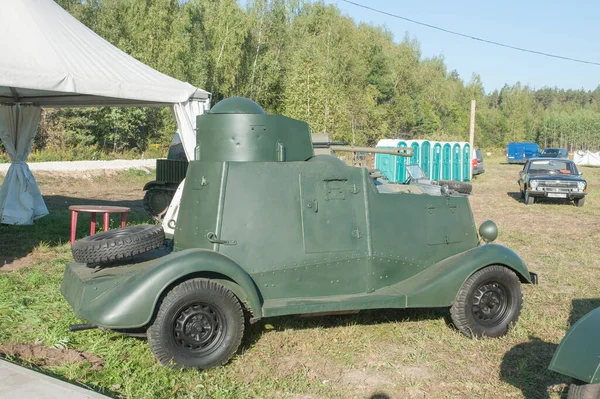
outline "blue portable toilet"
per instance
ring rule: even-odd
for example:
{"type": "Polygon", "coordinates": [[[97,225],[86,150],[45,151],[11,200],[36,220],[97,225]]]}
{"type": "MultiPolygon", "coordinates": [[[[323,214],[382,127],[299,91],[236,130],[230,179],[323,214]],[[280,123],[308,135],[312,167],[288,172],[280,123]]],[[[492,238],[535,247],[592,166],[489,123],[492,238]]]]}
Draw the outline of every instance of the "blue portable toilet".
{"type": "Polygon", "coordinates": [[[433,145],[432,157],[431,176],[430,175],[431,180],[440,180],[441,175],[442,157],[442,144],[438,142],[433,145]]]}
{"type": "Polygon", "coordinates": [[[425,140],[421,144],[421,163],[420,161],[421,168],[428,177],[432,176],[431,175],[431,144],[430,142],[425,140]]]}
{"type": "Polygon", "coordinates": [[[452,158],[452,149],[450,143],[444,143],[442,151],[442,180],[451,180],[452,172],[451,174],[452,158]]]}
{"type": "Polygon", "coordinates": [[[452,148],[452,180],[461,181],[461,166],[462,154],[461,147],[460,143],[453,143],[452,148]]]}
{"type": "Polygon", "coordinates": [[[463,177],[462,181],[467,182],[471,181],[471,160],[472,154],[471,147],[469,143],[464,143],[462,150],[462,177],[463,177]]]}

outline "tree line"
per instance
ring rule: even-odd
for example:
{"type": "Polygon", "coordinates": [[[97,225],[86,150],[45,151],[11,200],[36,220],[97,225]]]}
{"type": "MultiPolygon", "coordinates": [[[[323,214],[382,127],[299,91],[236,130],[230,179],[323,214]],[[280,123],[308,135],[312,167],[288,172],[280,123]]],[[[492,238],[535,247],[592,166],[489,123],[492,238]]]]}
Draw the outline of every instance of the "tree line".
{"type": "MultiPolygon", "coordinates": [[[[477,100],[475,145],[482,147],[502,147],[511,141],[535,141],[541,145],[597,150],[600,143],[600,86],[592,91],[549,88],[534,89],[519,83],[486,94],[479,76],[474,75],[466,82],[453,70],[449,71],[442,57],[423,57],[416,39],[407,36],[397,42],[385,27],[355,22],[334,5],[300,0],[250,0],[241,4],[234,0],[55,0],[67,11],[114,45],[157,70],[211,92],[214,104],[228,96],[244,96],[254,100],[270,113],[280,113],[309,122],[312,131],[331,134],[333,138],[361,145],[375,145],[380,138],[468,140],[470,99],[477,100]]],[[[176,128],[168,109],[136,108],[51,109],[43,114],[37,148],[94,146],[104,151],[145,150],[153,143],[167,146],[176,128]]]]}

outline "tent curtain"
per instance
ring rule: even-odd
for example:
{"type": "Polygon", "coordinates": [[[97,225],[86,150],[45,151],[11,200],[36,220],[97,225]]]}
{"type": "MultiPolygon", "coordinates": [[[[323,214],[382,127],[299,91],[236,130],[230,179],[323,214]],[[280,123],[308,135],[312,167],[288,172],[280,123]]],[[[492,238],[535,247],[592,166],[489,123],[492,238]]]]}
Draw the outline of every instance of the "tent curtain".
{"type": "Polygon", "coordinates": [[[209,99],[191,99],[185,102],[174,104],[172,108],[172,112],[176,121],[182,144],[188,160],[194,160],[195,158],[194,154],[196,143],[196,134],[195,130],[196,126],[196,117],[208,111],[209,105],[209,99]]]}
{"type": "Polygon", "coordinates": [[[25,161],[30,153],[33,140],[36,134],[41,114],[41,108],[28,105],[0,105],[0,138],[11,159],[11,163],[0,189],[0,223],[13,225],[18,224],[31,225],[34,220],[47,215],[48,211],[36,181],[25,161]]]}

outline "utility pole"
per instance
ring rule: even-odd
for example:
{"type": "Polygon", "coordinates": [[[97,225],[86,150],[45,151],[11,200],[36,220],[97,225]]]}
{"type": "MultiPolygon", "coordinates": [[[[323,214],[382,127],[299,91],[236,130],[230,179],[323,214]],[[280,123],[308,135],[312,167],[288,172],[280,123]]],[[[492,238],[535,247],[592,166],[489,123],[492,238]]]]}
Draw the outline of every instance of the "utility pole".
{"type": "MultiPolygon", "coordinates": [[[[475,118],[476,100],[472,100],[471,103],[470,125],[470,127],[469,142],[471,150],[471,154],[470,154],[472,157],[474,145],[474,138],[475,122],[475,118]]],[[[471,160],[469,168],[470,172],[470,178],[472,175],[472,166],[473,164],[471,160]]]]}

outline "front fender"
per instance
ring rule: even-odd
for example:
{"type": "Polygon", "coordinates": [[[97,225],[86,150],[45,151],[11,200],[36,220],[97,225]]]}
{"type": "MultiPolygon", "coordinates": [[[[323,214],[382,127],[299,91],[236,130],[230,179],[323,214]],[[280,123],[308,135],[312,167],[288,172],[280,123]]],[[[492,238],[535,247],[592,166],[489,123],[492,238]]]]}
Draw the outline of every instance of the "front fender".
{"type": "Polygon", "coordinates": [[[600,339],[598,339],[600,332],[600,307],[588,313],[576,322],[569,330],[561,342],[556,350],[549,366],[550,370],[566,375],[591,384],[600,383],[600,339]]]}
{"type": "Polygon", "coordinates": [[[217,252],[204,249],[190,249],[170,254],[148,262],[142,267],[136,267],[139,271],[129,276],[113,287],[81,307],[78,316],[100,326],[114,329],[135,328],[147,325],[150,321],[160,298],[169,287],[188,276],[204,273],[216,273],[228,277],[241,287],[255,317],[260,317],[262,309],[258,291],[252,279],[239,265],[229,258],[217,252]]]}
{"type": "Polygon", "coordinates": [[[419,273],[406,281],[408,287],[420,287],[407,295],[407,307],[440,307],[451,306],[455,301],[462,285],[473,273],[487,266],[496,264],[505,266],[514,271],[522,282],[532,283],[530,275],[524,263],[516,253],[508,248],[497,244],[489,244],[480,246],[445,259],[419,273]]]}
{"type": "Polygon", "coordinates": [[[162,187],[167,183],[159,181],[154,180],[156,181],[150,181],[145,184],[143,188],[143,191],[146,191],[152,188],[157,187],[162,187]]]}

